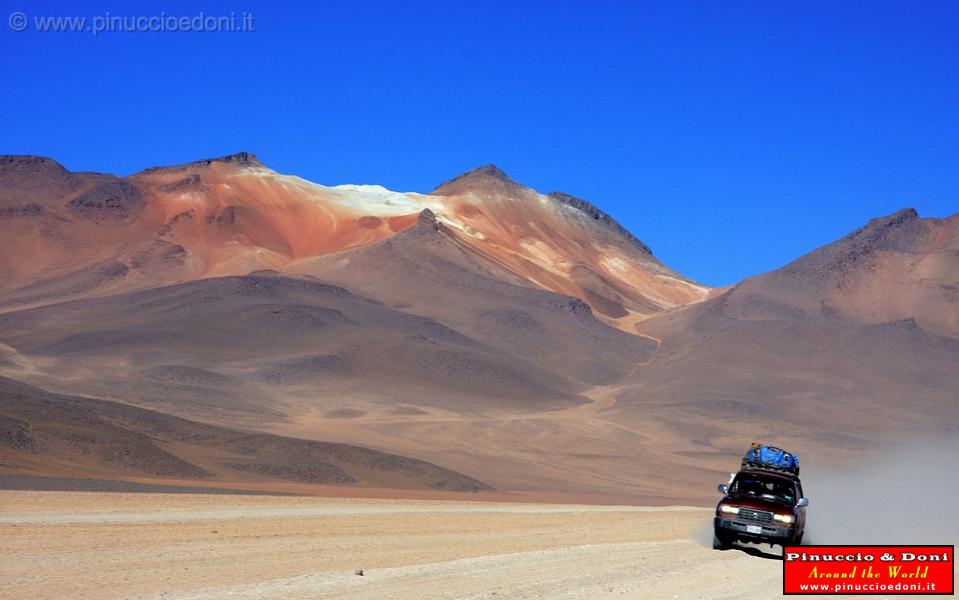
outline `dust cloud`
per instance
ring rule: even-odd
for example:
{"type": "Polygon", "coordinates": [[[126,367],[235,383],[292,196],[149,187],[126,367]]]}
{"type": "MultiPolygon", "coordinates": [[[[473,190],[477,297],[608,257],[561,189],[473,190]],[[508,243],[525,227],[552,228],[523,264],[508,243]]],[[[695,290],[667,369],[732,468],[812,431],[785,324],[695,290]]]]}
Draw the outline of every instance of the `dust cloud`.
{"type": "Polygon", "coordinates": [[[924,443],[899,444],[876,453],[858,463],[832,469],[824,467],[803,469],[802,477],[805,496],[810,498],[804,544],[953,544],[959,542],[959,442],[950,440],[924,443]]]}

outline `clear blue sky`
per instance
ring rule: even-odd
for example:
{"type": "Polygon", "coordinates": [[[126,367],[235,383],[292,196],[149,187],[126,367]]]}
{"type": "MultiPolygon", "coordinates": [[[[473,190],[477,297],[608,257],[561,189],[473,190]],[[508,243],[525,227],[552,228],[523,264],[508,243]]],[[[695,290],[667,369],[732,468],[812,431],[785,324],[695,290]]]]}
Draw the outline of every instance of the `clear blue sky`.
{"type": "Polygon", "coordinates": [[[778,266],[857,227],[869,218],[912,205],[924,216],[946,216],[959,210],[959,2],[811,2],[805,1],[605,3],[383,2],[164,3],[153,11],[129,2],[47,2],[4,0],[0,32],[4,82],[0,102],[0,153],[49,155],[72,169],[128,174],[145,167],[249,150],[274,169],[322,183],[379,183],[393,189],[423,191],[468,168],[494,162],[521,182],[543,191],[561,190],[592,200],[645,241],[669,265],[707,284],[727,284],[778,266]],[[34,16],[173,15],[254,13],[255,33],[60,33],[10,30],[8,15],[15,10],[34,16]]]}

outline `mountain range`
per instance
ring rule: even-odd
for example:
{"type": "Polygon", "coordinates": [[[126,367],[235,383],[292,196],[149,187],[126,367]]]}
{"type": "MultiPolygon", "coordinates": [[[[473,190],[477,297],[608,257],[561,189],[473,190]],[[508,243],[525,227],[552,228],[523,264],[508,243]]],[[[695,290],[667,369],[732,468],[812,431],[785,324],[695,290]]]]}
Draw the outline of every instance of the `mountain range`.
{"type": "Polygon", "coordinates": [[[151,168],[127,177],[69,171],[50,158],[0,156],[0,485],[12,478],[57,478],[295,490],[326,486],[502,493],[604,502],[678,502],[707,498],[710,484],[753,439],[773,440],[822,462],[856,456],[891,438],[957,434],[959,416],[959,216],[924,220],[911,208],[873,220],[849,235],[775,270],[719,290],[697,283],[664,265],[646,245],[595,204],[562,192],[538,193],[489,164],[451,179],[427,194],[394,192],[374,185],[323,186],[270,170],[248,152],[169,167],[151,168]]]}

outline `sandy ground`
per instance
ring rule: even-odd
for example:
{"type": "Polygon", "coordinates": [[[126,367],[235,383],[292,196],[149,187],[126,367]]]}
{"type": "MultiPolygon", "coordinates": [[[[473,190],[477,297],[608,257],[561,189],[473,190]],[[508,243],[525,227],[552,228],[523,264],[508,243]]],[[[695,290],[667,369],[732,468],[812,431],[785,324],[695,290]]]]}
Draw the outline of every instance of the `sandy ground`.
{"type": "Polygon", "coordinates": [[[755,553],[711,550],[703,545],[703,525],[711,515],[708,510],[685,507],[632,507],[298,497],[0,491],[0,598],[58,598],[279,599],[386,598],[404,600],[463,598],[778,598],[781,587],[781,562],[755,553]]]}

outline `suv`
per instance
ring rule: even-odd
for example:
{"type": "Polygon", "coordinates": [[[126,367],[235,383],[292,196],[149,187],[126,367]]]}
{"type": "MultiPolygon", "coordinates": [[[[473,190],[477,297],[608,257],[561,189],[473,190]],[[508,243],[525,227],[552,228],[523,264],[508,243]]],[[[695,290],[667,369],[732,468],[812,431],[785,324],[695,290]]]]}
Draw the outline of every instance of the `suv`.
{"type": "Polygon", "coordinates": [[[777,470],[769,470],[757,465],[751,465],[737,473],[728,484],[719,484],[718,489],[724,496],[717,505],[714,523],[713,549],[724,549],[730,547],[736,540],[782,545],[799,545],[803,537],[808,499],[804,497],[801,484],[797,475],[777,470]]]}

